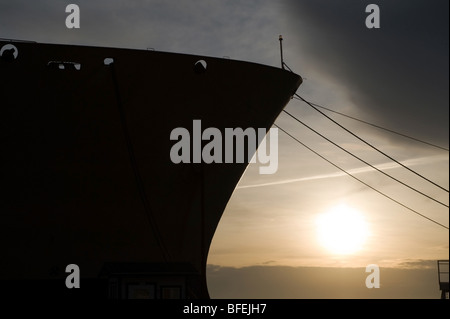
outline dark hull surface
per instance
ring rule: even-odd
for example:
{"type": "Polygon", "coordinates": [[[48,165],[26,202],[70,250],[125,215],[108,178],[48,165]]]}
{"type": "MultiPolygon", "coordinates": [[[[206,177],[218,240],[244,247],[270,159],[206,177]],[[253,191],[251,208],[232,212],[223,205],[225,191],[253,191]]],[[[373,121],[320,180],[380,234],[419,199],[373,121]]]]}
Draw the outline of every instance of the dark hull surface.
{"type": "MultiPolygon", "coordinates": [[[[165,273],[169,287],[172,277],[184,278],[179,298],[207,298],[205,273],[208,250],[217,226],[229,199],[247,164],[173,164],[170,158],[170,149],[176,143],[169,138],[173,128],[182,127],[192,131],[192,120],[202,120],[202,128],[213,127],[220,129],[241,127],[270,128],[276,118],[301,83],[301,77],[283,70],[251,63],[222,59],[149,51],[0,41],[0,48],[7,44],[14,44],[15,56],[4,54],[0,61],[1,155],[1,185],[0,215],[2,229],[0,233],[0,282],[11,289],[24,284],[65,294],[66,265],[78,264],[81,276],[81,291],[92,295],[103,294],[103,285],[127,274],[132,277],[146,276],[155,283],[159,274],[165,273]],[[206,71],[194,63],[203,59],[207,64],[206,71]]],[[[152,297],[164,297],[158,290],[152,297]]]]}

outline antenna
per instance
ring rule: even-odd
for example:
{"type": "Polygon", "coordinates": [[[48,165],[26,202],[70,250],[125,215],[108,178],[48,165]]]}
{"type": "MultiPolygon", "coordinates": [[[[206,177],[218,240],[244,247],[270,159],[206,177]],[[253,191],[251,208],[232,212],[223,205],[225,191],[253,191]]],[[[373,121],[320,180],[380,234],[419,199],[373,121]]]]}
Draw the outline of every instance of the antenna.
{"type": "Polygon", "coordinates": [[[281,68],[284,69],[285,69],[284,65],[283,56],[283,52],[282,43],[283,39],[282,35],[279,35],[280,48],[281,62],[281,68]]]}

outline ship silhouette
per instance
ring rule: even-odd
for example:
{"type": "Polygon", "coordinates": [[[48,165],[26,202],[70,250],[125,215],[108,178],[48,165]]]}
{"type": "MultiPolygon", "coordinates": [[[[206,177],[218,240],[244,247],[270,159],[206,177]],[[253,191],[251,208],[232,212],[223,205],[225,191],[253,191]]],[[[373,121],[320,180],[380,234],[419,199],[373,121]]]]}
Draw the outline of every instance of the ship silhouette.
{"type": "Polygon", "coordinates": [[[0,233],[0,285],[2,292],[11,296],[121,298],[207,298],[206,265],[209,248],[215,231],[225,208],[248,163],[172,163],[169,154],[173,143],[168,136],[175,127],[192,128],[193,119],[200,119],[205,127],[214,127],[224,132],[225,128],[270,128],[302,82],[301,77],[286,70],[254,63],[218,58],[143,50],[38,43],[22,41],[0,40],[0,102],[2,113],[1,136],[2,161],[0,213],[2,229],[0,233]],[[68,288],[66,266],[76,264],[80,271],[80,288],[68,288]]]}

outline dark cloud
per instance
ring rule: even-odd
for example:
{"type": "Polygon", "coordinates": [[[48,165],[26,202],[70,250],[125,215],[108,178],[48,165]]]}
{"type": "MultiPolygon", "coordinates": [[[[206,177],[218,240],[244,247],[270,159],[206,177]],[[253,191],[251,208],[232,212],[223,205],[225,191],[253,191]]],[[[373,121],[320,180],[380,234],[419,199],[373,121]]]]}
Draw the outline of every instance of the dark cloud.
{"type": "Polygon", "coordinates": [[[290,4],[288,13],[290,23],[297,31],[302,50],[314,67],[343,84],[349,91],[353,100],[360,108],[360,115],[369,120],[397,130],[427,139],[433,142],[448,145],[449,85],[449,2],[445,0],[371,1],[349,0],[341,1],[319,0],[315,1],[301,0],[288,0],[290,4]],[[364,21],[368,15],[364,10],[369,3],[378,3],[381,14],[381,29],[367,29],[364,21]]]}
{"type": "MultiPolygon", "coordinates": [[[[380,266],[380,288],[367,289],[364,282],[369,274],[365,272],[365,268],[302,267],[272,266],[255,266],[239,268],[229,267],[224,267],[209,265],[207,275],[209,292],[212,298],[219,299],[223,298],[236,299],[346,299],[437,299],[441,296],[437,279],[437,270],[436,261],[431,261],[434,267],[415,269],[384,268],[380,266]]],[[[415,264],[416,266],[424,261],[415,264]]]]}
{"type": "Polygon", "coordinates": [[[401,262],[398,266],[401,268],[410,269],[434,269],[434,271],[437,267],[437,261],[435,260],[406,260],[401,262]]]}
{"type": "MultiPolygon", "coordinates": [[[[66,29],[65,20],[68,15],[64,10],[70,2],[47,0],[32,1],[18,0],[13,2],[4,3],[0,1],[0,37],[16,39],[32,40],[37,42],[120,47],[141,49],[150,48],[162,51],[218,56],[230,56],[235,59],[242,59],[243,52],[248,55],[244,59],[252,60],[257,54],[265,56],[264,44],[260,40],[268,37],[266,31],[269,25],[270,9],[253,1],[238,4],[228,0],[201,0],[179,1],[149,0],[132,0],[128,1],[112,0],[107,2],[82,0],[74,2],[80,7],[81,29],[66,29]]],[[[277,52],[275,35],[279,31],[274,31],[273,38],[275,52],[277,52]]]]}

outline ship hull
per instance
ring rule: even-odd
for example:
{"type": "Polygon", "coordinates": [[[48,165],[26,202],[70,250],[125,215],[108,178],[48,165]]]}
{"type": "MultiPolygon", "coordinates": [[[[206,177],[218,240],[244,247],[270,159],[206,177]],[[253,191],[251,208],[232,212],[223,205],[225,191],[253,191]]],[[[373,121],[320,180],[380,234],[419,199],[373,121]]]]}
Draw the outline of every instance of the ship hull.
{"type": "MultiPolygon", "coordinates": [[[[0,211],[3,227],[0,237],[2,256],[0,263],[0,280],[9,283],[9,289],[24,282],[36,282],[34,286],[47,287],[47,291],[66,291],[67,265],[76,264],[80,268],[81,284],[92,282],[90,295],[96,295],[118,272],[104,272],[108,265],[125,268],[131,276],[137,276],[127,265],[148,265],[147,275],[151,276],[164,271],[164,265],[177,265],[177,274],[191,274],[179,298],[208,298],[205,275],[208,250],[217,226],[236,185],[248,163],[172,163],[170,151],[175,142],[169,138],[173,128],[182,127],[192,131],[193,120],[200,120],[203,127],[214,127],[224,132],[225,128],[269,128],[300,84],[301,77],[281,69],[231,60],[151,51],[13,42],[17,56],[0,59],[0,81],[2,117],[2,197],[0,211]],[[200,60],[207,62],[206,70],[195,63],[200,60]]],[[[0,42],[1,48],[9,42],[0,42]]]]}

